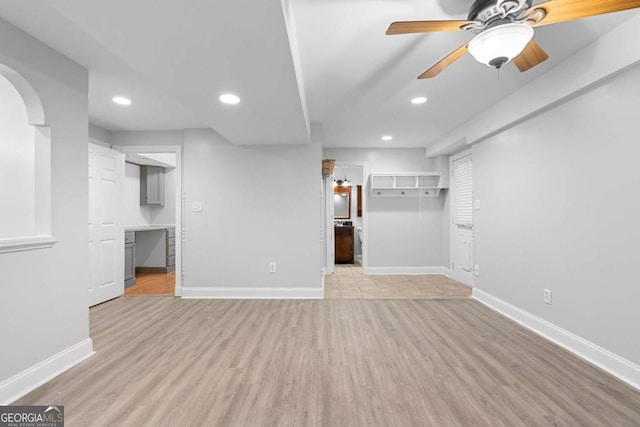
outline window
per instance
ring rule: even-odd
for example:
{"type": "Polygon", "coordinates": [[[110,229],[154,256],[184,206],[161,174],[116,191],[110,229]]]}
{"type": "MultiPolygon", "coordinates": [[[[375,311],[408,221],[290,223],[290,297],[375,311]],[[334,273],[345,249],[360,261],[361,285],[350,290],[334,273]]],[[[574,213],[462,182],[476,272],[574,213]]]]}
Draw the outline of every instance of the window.
{"type": "Polygon", "coordinates": [[[462,226],[473,226],[473,197],[472,162],[470,158],[454,163],[455,195],[455,224],[462,226]]]}

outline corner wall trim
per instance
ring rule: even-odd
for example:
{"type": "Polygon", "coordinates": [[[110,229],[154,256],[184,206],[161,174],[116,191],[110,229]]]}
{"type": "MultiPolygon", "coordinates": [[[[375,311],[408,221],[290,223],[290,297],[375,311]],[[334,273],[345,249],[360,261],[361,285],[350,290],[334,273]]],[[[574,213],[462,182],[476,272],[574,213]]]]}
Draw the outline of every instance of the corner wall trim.
{"type": "Polygon", "coordinates": [[[441,266],[426,266],[422,267],[366,267],[363,272],[366,275],[446,275],[447,269],[441,266]]]}
{"type": "Polygon", "coordinates": [[[182,291],[182,298],[240,299],[323,299],[324,293],[322,287],[306,288],[278,288],[234,287],[193,287],[183,286],[182,291]]]}
{"type": "Polygon", "coordinates": [[[93,343],[91,337],[80,342],[21,372],[10,378],[0,383],[0,405],[8,405],[62,373],[95,354],[93,350],[93,343]]]}
{"type": "Polygon", "coordinates": [[[479,289],[473,287],[472,297],[478,301],[547,339],[618,378],[636,389],[640,390],[640,366],[617,355],[607,350],[549,322],[479,289]]]}

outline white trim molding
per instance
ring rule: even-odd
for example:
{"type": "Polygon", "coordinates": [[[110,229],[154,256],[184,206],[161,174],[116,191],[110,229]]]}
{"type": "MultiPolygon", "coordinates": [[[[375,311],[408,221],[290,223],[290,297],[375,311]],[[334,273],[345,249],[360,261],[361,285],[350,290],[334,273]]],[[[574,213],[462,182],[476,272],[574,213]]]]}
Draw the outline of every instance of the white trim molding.
{"type": "Polygon", "coordinates": [[[443,266],[425,266],[423,267],[368,267],[364,269],[364,274],[367,275],[446,275],[451,272],[443,266]]]}
{"type": "Polygon", "coordinates": [[[472,297],[490,308],[507,317],[536,333],[625,382],[640,391],[640,366],[617,355],[607,350],[549,322],[477,288],[473,288],[472,297]]]}
{"type": "Polygon", "coordinates": [[[23,371],[8,379],[0,383],[0,405],[8,405],[33,390],[37,388],[64,372],[95,354],[93,350],[93,343],[90,337],[80,342],[23,371]]]}
{"type": "Polygon", "coordinates": [[[57,241],[53,236],[47,236],[33,236],[18,238],[0,239],[0,253],[17,252],[30,250],[50,248],[54,246],[57,241]]]}
{"type": "Polygon", "coordinates": [[[322,287],[296,288],[272,288],[267,287],[263,288],[251,287],[194,287],[182,286],[182,298],[189,299],[205,298],[214,299],[323,299],[324,293],[322,287]]]}

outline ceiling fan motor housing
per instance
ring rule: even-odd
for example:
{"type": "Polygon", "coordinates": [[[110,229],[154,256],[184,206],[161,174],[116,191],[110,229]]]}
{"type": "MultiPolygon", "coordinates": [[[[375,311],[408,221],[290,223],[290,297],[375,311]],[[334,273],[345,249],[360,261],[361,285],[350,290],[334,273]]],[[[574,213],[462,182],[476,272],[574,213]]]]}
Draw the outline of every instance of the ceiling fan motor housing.
{"type": "Polygon", "coordinates": [[[517,17],[527,11],[531,6],[533,0],[475,0],[470,8],[468,16],[468,21],[479,21],[489,26],[493,21],[500,20],[511,22],[517,17]]]}

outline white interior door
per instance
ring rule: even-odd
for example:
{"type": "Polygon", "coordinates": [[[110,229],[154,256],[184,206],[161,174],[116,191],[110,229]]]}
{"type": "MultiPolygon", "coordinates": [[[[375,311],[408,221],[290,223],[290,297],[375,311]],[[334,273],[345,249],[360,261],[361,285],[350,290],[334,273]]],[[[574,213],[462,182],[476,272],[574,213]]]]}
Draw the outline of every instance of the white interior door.
{"type": "Polygon", "coordinates": [[[474,283],[474,252],[473,243],[474,239],[473,222],[473,167],[471,154],[454,161],[452,165],[453,182],[452,231],[452,275],[454,279],[472,287],[474,283]]]}
{"type": "Polygon", "coordinates": [[[89,144],[89,216],[88,220],[89,232],[89,240],[88,244],[90,268],[89,297],[89,307],[117,297],[124,293],[124,230],[120,213],[121,207],[122,187],[124,179],[124,154],[95,144],[89,144]]]}

